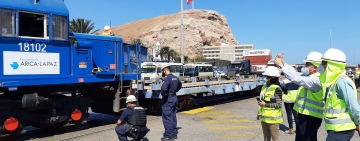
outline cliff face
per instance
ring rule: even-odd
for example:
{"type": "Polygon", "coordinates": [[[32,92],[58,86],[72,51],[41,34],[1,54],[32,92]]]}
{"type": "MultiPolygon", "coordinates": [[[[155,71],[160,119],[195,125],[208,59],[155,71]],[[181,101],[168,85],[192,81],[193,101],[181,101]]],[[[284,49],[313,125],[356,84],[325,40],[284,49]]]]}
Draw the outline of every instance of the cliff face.
{"type": "MultiPolygon", "coordinates": [[[[215,11],[209,10],[187,10],[183,11],[184,37],[184,54],[190,57],[194,57],[201,54],[202,48],[204,46],[218,46],[222,43],[226,43],[230,45],[237,45],[238,43],[231,31],[230,27],[229,27],[225,16],[221,15],[215,11]]],[[[180,53],[181,44],[180,39],[181,34],[180,25],[180,12],[175,14],[159,16],[153,18],[136,21],[126,24],[112,28],[113,33],[117,36],[123,37],[125,43],[131,43],[135,39],[139,39],[142,41],[143,45],[149,47],[149,53],[151,53],[152,48],[156,48],[155,47],[156,42],[160,42],[162,46],[168,46],[176,51],[180,53]],[[152,38],[158,33],[158,38],[152,38]]]]}

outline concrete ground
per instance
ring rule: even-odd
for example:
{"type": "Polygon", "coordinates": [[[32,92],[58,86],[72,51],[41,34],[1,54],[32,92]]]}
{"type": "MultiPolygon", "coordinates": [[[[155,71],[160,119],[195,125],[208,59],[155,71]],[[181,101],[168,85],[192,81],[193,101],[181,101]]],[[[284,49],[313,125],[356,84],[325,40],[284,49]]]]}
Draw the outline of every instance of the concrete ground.
{"type": "MultiPolygon", "coordinates": [[[[255,141],[259,141],[263,140],[262,130],[260,123],[256,118],[258,106],[255,98],[249,98],[228,102],[223,102],[219,104],[208,106],[186,111],[179,112],[177,115],[179,132],[177,141],[225,141],[229,140],[248,141],[252,140],[255,141]]],[[[28,138],[25,140],[42,141],[52,141],[59,140],[64,141],[71,140],[94,141],[114,141],[118,140],[114,130],[115,124],[117,117],[109,117],[108,119],[104,118],[105,122],[107,119],[109,123],[98,126],[86,128],[73,132],[58,134],[53,134],[42,136],[28,138]]],[[[148,140],[153,141],[159,141],[162,136],[164,129],[161,118],[156,116],[148,116],[148,126],[151,130],[147,136],[148,140]]],[[[284,121],[280,126],[280,139],[283,141],[293,141],[295,137],[295,133],[294,135],[285,134],[284,131],[288,129],[288,124],[286,118],[286,114],[284,109],[284,121]]],[[[327,134],[323,123],[319,131],[318,138],[319,141],[324,141],[327,134]]],[[[351,141],[359,141],[360,138],[355,131],[355,134],[351,141]]]]}

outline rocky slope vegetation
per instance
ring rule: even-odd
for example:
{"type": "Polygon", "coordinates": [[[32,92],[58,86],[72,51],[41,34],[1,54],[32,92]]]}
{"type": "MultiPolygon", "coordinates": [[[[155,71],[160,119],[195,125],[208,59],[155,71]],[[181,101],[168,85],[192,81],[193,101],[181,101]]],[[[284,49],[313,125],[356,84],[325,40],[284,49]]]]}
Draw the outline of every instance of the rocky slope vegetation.
{"type": "MultiPolygon", "coordinates": [[[[192,58],[196,56],[201,55],[202,47],[205,46],[218,46],[222,43],[226,43],[230,45],[237,45],[239,41],[237,41],[232,33],[225,16],[219,14],[218,12],[210,10],[187,10],[183,11],[184,17],[183,21],[184,27],[184,45],[185,55],[186,55],[192,58]]],[[[140,20],[129,23],[119,26],[113,27],[112,30],[115,35],[123,38],[125,43],[130,43],[136,39],[140,39],[144,46],[149,47],[149,53],[151,53],[152,49],[158,41],[161,43],[161,46],[168,46],[176,51],[180,53],[180,46],[181,48],[180,38],[181,34],[180,29],[180,11],[179,13],[168,15],[164,15],[148,19],[140,20]],[[159,38],[153,38],[157,34],[159,38]]]]}

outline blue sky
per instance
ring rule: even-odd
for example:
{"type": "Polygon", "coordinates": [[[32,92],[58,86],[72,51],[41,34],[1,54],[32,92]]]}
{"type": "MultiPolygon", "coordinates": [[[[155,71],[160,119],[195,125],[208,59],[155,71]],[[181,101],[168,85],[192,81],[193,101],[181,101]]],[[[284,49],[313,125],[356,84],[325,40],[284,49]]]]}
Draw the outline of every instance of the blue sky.
{"type": "MultiPolygon", "coordinates": [[[[360,54],[360,0],[352,0],[288,0],[194,0],[195,4],[195,9],[206,9],[218,11],[220,14],[225,15],[233,33],[240,44],[254,44],[256,49],[271,49],[273,53],[273,59],[277,53],[285,53],[284,59],[287,63],[302,63],[302,61],[310,51],[317,51],[323,53],[330,47],[330,30],[332,30],[332,47],[340,49],[346,53],[348,64],[360,64],[360,55],[354,58],[354,53],[360,54]]],[[[111,26],[116,26],[137,20],[155,17],[162,14],[172,14],[180,11],[180,0],[174,0],[85,0],[64,0],[70,12],[70,18],[82,18],[91,19],[95,24],[96,28],[101,29],[111,21],[111,26]]],[[[184,0],[184,9],[192,9],[191,5],[187,6],[184,0]]]]}

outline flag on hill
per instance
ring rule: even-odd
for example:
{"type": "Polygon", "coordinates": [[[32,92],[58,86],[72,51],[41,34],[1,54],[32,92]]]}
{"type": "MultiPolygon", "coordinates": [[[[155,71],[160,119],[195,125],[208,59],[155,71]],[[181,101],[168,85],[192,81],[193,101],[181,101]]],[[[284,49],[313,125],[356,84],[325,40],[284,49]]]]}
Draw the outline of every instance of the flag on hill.
{"type": "Polygon", "coordinates": [[[156,35],[151,38],[157,39],[158,37],[158,32],[156,35]]]}
{"type": "Polygon", "coordinates": [[[191,5],[189,4],[194,0],[187,0],[187,5],[191,5]]]}

